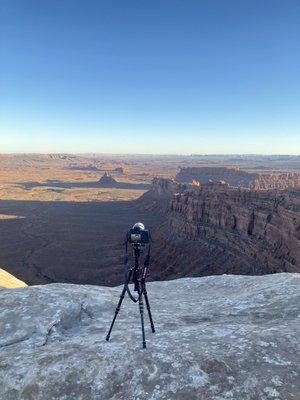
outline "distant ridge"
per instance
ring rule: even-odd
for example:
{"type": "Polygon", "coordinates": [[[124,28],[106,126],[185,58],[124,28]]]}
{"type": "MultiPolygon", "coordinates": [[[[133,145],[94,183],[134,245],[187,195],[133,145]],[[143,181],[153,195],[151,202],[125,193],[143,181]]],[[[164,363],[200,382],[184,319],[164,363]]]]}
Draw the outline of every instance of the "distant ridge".
{"type": "Polygon", "coordinates": [[[216,182],[223,181],[234,187],[248,188],[254,190],[260,190],[277,189],[282,190],[290,188],[296,188],[300,187],[300,172],[278,172],[270,171],[262,173],[257,173],[259,172],[252,173],[242,170],[237,166],[229,168],[225,167],[221,167],[190,167],[180,168],[180,169],[175,178],[176,181],[182,183],[192,183],[194,179],[198,181],[202,184],[211,181],[216,182]]]}
{"type": "Polygon", "coordinates": [[[6,271],[0,268],[0,288],[10,288],[27,287],[27,284],[24,282],[18,279],[6,271]]]}

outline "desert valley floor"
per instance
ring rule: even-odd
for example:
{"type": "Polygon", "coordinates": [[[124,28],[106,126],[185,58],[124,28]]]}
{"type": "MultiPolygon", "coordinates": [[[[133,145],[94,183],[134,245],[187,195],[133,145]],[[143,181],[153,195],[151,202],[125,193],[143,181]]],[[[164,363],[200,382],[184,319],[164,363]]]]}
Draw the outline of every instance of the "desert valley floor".
{"type": "Polygon", "coordinates": [[[0,267],[30,285],[35,284],[59,282],[113,285],[120,284],[123,279],[124,238],[127,230],[137,221],[142,221],[152,230],[154,238],[152,280],[175,278],[181,276],[197,276],[228,272],[232,273],[299,272],[299,181],[300,157],[294,156],[158,156],[84,155],[0,155],[0,267]],[[235,200],[227,205],[224,215],[218,216],[213,209],[213,199],[219,196],[231,197],[232,192],[235,200]],[[186,198],[187,188],[183,186],[185,181],[196,189],[199,182],[204,185],[196,206],[185,208],[185,203],[194,204],[196,200],[186,198]],[[286,249],[284,239],[278,237],[278,226],[286,226],[285,236],[293,238],[291,248],[286,249]],[[171,194],[165,190],[167,183],[174,179],[179,182],[171,194]],[[261,249],[261,242],[265,247],[266,253],[262,261],[253,261],[261,249]],[[180,199],[172,200],[170,209],[165,205],[170,201],[169,194],[175,196],[178,191],[183,191],[180,199]],[[236,189],[245,186],[242,198],[236,199],[236,189]],[[195,225],[205,227],[205,233],[195,233],[195,225]],[[162,180],[153,189],[152,180],[157,177],[162,180]],[[242,268],[238,261],[242,253],[243,264],[247,266],[242,268]],[[159,196],[158,200],[148,195],[155,192],[159,196]],[[279,205],[274,212],[274,202],[278,201],[279,205]],[[236,211],[234,206],[238,201],[240,205],[236,211]],[[263,228],[266,220],[269,228],[263,228]],[[245,253],[245,247],[253,249],[245,253]],[[227,181],[231,186],[227,191],[227,181]]]}

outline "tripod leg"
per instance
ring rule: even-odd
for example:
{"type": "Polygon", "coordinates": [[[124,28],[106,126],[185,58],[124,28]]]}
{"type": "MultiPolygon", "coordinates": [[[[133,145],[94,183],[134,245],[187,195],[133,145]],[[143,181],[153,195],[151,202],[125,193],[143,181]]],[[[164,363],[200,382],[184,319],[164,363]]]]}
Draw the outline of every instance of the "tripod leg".
{"type": "Polygon", "coordinates": [[[143,300],[142,293],[139,297],[139,307],[141,319],[142,334],[143,348],[146,348],[145,332],[144,325],[144,315],[143,308],[144,310],[143,304],[143,300]]]}
{"type": "MultiPolygon", "coordinates": [[[[124,287],[120,296],[120,298],[117,306],[115,311],[115,315],[114,316],[108,333],[106,337],[106,341],[109,341],[111,332],[112,330],[116,319],[121,307],[121,305],[125,296],[126,291],[126,287],[124,284],[124,287]]],[[[127,285],[130,281],[131,275],[132,275],[132,271],[130,271],[128,276],[127,283],[127,285]]]]}
{"type": "Polygon", "coordinates": [[[146,303],[146,305],[148,312],[152,332],[155,333],[155,329],[152,317],[150,306],[147,293],[146,288],[145,286],[144,289],[144,295],[146,303]]]}

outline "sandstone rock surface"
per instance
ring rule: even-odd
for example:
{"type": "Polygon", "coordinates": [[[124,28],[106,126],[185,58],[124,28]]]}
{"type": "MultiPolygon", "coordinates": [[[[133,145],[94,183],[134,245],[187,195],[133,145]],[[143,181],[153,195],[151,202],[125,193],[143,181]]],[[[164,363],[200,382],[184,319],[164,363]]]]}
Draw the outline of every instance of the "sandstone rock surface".
{"type": "Polygon", "coordinates": [[[11,288],[26,287],[27,285],[26,283],[18,279],[14,276],[6,271],[0,268],[0,288],[2,287],[7,288],[11,288]]]}
{"type": "Polygon", "coordinates": [[[145,314],[148,349],[142,350],[138,306],[126,298],[109,343],[104,339],[122,287],[111,288],[62,284],[55,284],[10,290],[0,288],[0,400],[7,400],[98,400],[102,399],[125,400],[164,400],[168,399],[189,400],[203,399],[208,400],[295,400],[299,398],[300,388],[299,341],[300,334],[299,317],[300,291],[300,274],[277,274],[262,276],[215,276],[200,278],[188,278],[165,282],[152,282],[147,286],[157,332],[152,334],[145,314]]]}

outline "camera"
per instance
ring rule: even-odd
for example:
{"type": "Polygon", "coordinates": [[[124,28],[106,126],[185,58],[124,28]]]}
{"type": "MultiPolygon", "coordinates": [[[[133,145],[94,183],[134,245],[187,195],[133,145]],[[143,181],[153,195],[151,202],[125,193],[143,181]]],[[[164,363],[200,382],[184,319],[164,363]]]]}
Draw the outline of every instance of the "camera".
{"type": "Polygon", "coordinates": [[[129,230],[128,235],[128,242],[132,244],[139,244],[144,245],[149,243],[150,241],[150,235],[149,230],[146,230],[144,224],[140,222],[134,224],[132,228],[129,230]]]}

